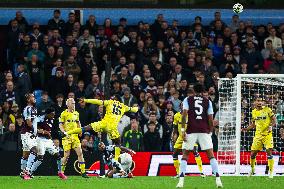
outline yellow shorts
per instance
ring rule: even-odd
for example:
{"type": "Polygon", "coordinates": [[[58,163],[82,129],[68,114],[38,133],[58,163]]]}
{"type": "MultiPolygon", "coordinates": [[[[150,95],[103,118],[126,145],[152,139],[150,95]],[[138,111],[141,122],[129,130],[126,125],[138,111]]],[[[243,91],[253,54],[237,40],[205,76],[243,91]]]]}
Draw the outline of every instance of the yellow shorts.
{"type": "Polygon", "coordinates": [[[274,147],[273,142],[273,135],[271,134],[269,134],[265,136],[256,136],[253,138],[253,142],[251,148],[251,150],[255,151],[259,151],[263,149],[263,146],[267,149],[273,148],[274,147]]]}
{"type": "MultiPolygon", "coordinates": [[[[179,136],[176,141],[174,145],[174,149],[182,150],[183,139],[179,136]]],[[[198,147],[198,144],[193,145],[196,147],[198,147]]]]}
{"type": "Polygon", "coordinates": [[[91,123],[91,126],[95,132],[106,132],[109,136],[109,138],[113,140],[114,139],[116,139],[120,137],[120,135],[117,128],[117,124],[115,123],[113,123],[103,120],[102,121],[91,123]]]}
{"type": "Polygon", "coordinates": [[[68,150],[74,149],[81,146],[81,144],[77,134],[75,135],[73,135],[67,138],[68,137],[64,137],[62,140],[62,144],[64,151],[70,151],[68,150]]]}

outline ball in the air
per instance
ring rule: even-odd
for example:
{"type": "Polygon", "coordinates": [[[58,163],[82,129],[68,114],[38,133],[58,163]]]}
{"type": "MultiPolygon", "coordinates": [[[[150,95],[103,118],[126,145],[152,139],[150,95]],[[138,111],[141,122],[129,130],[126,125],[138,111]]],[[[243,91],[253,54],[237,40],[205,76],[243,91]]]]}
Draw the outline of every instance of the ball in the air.
{"type": "Polygon", "coordinates": [[[235,4],[234,3],[233,10],[236,14],[241,14],[239,13],[243,12],[243,5],[239,3],[235,4]]]}

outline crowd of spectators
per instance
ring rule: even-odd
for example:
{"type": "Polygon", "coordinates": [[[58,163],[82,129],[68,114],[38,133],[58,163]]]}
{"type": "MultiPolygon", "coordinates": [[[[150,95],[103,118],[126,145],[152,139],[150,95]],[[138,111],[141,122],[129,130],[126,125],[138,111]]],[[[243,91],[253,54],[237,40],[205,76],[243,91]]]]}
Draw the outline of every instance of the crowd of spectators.
{"type": "MultiPolygon", "coordinates": [[[[139,111],[136,115],[127,114],[122,117],[118,127],[124,145],[137,151],[172,151],[171,137],[173,126],[173,115],[180,110],[180,104],[187,95],[187,89],[197,82],[203,84],[206,89],[205,95],[212,100],[216,113],[218,108],[218,77],[232,78],[239,73],[277,73],[284,74],[284,61],[283,57],[284,37],[284,23],[274,27],[271,23],[255,26],[251,21],[241,21],[238,15],[233,15],[230,23],[222,22],[221,12],[215,12],[210,25],[204,25],[200,16],[196,16],[189,25],[180,26],[178,20],[165,20],[163,14],[158,14],[151,23],[140,21],[136,26],[128,25],[126,18],[121,18],[118,25],[114,26],[110,18],[106,18],[103,25],[97,25],[95,15],[90,15],[85,23],[81,24],[74,12],[70,12],[67,21],[61,18],[60,10],[54,10],[53,16],[44,27],[36,23],[30,23],[19,10],[15,17],[9,22],[7,36],[7,61],[10,68],[0,75],[0,130],[2,134],[1,145],[3,149],[11,142],[17,145],[10,145],[15,149],[19,149],[19,130],[24,123],[21,112],[25,104],[24,94],[35,91],[37,99],[37,106],[39,114],[44,114],[46,108],[53,106],[56,110],[56,119],[65,108],[65,99],[69,97],[78,98],[92,98],[105,99],[104,89],[106,72],[105,67],[107,61],[111,61],[111,94],[128,106],[139,106],[139,111]]],[[[101,120],[104,115],[104,107],[81,103],[77,103],[76,108],[80,115],[80,121],[83,126],[95,121],[101,120]]],[[[83,152],[93,150],[98,137],[88,132],[83,134],[82,139],[83,152]]],[[[56,123],[52,133],[54,138],[58,138],[58,127],[56,123]]],[[[219,132],[215,131],[213,135],[216,150],[216,136],[219,132]]]]}

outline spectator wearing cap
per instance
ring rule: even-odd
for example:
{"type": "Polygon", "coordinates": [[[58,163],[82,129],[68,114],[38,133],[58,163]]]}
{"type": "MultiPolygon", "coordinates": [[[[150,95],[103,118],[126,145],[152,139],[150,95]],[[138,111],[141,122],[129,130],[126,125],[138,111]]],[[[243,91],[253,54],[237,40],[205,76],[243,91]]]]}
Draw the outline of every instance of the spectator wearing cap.
{"type": "Polygon", "coordinates": [[[63,32],[64,30],[65,21],[64,20],[60,18],[61,14],[60,10],[59,9],[55,9],[57,10],[54,10],[53,14],[53,18],[52,18],[48,20],[48,24],[47,25],[49,30],[51,30],[57,28],[62,36],[63,35],[65,34],[63,32]]]}
{"type": "Polygon", "coordinates": [[[257,73],[258,69],[260,69],[263,65],[263,59],[260,52],[256,50],[254,45],[252,41],[248,41],[246,47],[246,48],[243,54],[245,60],[247,61],[248,65],[248,71],[252,73],[257,73]]]}
{"type": "Polygon", "coordinates": [[[29,93],[31,91],[32,87],[31,80],[30,81],[30,76],[25,72],[25,68],[23,64],[19,64],[17,68],[18,76],[17,82],[16,85],[16,95],[18,95],[19,101],[19,106],[22,107],[24,105],[25,101],[25,94],[29,93]]]}
{"type": "Polygon", "coordinates": [[[57,94],[61,94],[66,95],[67,93],[65,86],[66,86],[66,80],[64,78],[64,72],[63,68],[60,67],[56,69],[56,75],[51,78],[48,83],[48,93],[52,100],[55,100],[55,98],[57,94]]]}
{"type": "Polygon", "coordinates": [[[150,93],[153,97],[154,96],[157,94],[157,88],[155,79],[152,77],[150,77],[147,81],[148,85],[147,86],[144,90],[146,93],[150,93]]]}
{"type": "Polygon", "coordinates": [[[45,110],[46,110],[51,107],[52,107],[54,103],[49,99],[48,93],[47,91],[43,91],[41,97],[41,101],[37,106],[38,113],[39,115],[43,115],[45,114],[45,110]]]}
{"type": "Polygon", "coordinates": [[[17,105],[14,101],[13,104],[11,106],[11,111],[9,115],[10,124],[11,123],[16,124],[16,117],[17,117],[21,114],[20,110],[18,106],[18,103],[17,105]]]}
{"type": "Polygon", "coordinates": [[[103,87],[100,82],[100,78],[98,74],[93,74],[92,78],[91,83],[87,86],[85,92],[86,90],[86,98],[91,97],[94,93],[96,90],[103,91],[103,87]]]}
{"type": "Polygon", "coordinates": [[[124,132],[122,139],[123,143],[123,147],[124,146],[135,151],[136,152],[143,151],[143,136],[141,131],[139,131],[139,124],[137,120],[136,119],[132,119],[130,125],[130,129],[124,132]]]}
{"type": "Polygon", "coordinates": [[[133,78],[133,83],[131,87],[131,92],[136,99],[138,99],[141,91],[142,91],[142,88],[140,84],[141,81],[141,77],[139,75],[135,75],[133,78]]]}
{"type": "Polygon", "coordinates": [[[148,129],[149,128],[145,133],[143,138],[144,140],[144,150],[148,152],[157,152],[161,151],[161,139],[158,132],[157,132],[155,123],[154,122],[150,122],[148,125],[148,129]]]}
{"type": "Polygon", "coordinates": [[[95,15],[89,15],[88,20],[87,19],[85,26],[84,24],[84,28],[89,30],[90,34],[94,36],[96,33],[98,28],[98,24],[96,23],[96,19],[95,15]]]}
{"type": "Polygon", "coordinates": [[[121,71],[118,75],[117,78],[120,83],[127,83],[127,84],[129,87],[132,83],[132,79],[129,75],[128,72],[128,68],[127,66],[123,66],[121,67],[121,71]]]}
{"type": "Polygon", "coordinates": [[[126,105],[130,107],[131,107],[135,104],[137,104],[137,100],[136,97],[134,97],[131,93],[131,91],[129,87],[127,87],[122,90],[123,96],[121,96],[121,102],[126,105]]]}

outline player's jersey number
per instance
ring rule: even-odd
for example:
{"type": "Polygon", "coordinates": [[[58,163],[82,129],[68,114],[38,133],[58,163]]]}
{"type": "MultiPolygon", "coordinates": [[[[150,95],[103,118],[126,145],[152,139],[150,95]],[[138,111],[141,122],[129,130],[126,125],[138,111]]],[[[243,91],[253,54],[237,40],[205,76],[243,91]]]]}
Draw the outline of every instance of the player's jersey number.
{"type": "Polygon", "coordinates": [[[202,100],[195,100],[194,105],[195,115],[196,113],[196,119],[202,119],[202,116],[201,116],[203,112],[202,100]]]}
{"type": "Polygon", "coordinates": [[[122,107],[120,105],[114,104],[113,105],[113,109],[112,113],[116,115],[120,115],[121,113],[121,111],[122,107]]]}

